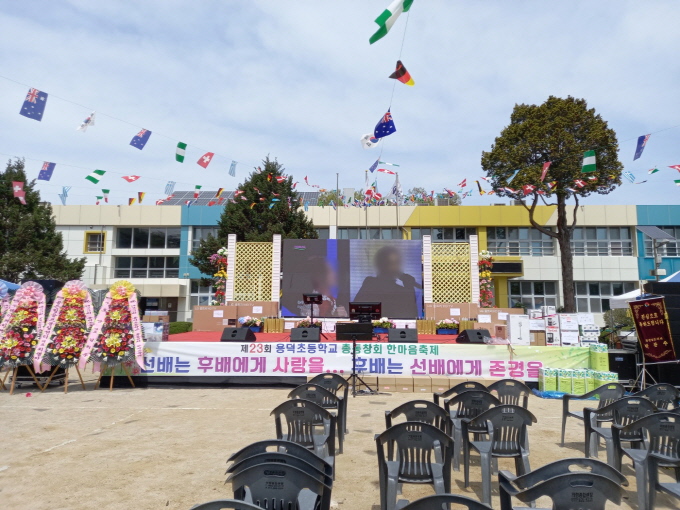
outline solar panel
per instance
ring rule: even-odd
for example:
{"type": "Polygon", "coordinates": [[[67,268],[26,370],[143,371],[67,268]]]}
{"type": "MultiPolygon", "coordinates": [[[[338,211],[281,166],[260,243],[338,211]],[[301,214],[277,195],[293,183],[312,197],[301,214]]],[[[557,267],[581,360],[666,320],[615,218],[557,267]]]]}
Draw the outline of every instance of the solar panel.
{"type": "Polygon", "coordinates": [[[671,241],[676,240],[676,238],[659,228],[655,226],[636,226],[636,229],[649,237],[654,240],[661,241],[666,240],[671,241]]]}
{"type": "MultiPolygon", "coordinates": [[[[186,200],[192,200],[191,206],[207,206],[210,201],[216,201],[216,197],[217,190],[211,191],[212,190],[199,191],[197,199],[194,199],[195,191],[183,191],[175,191],[171,199],[164,201],[161,205],[186,205],[186,200]]],[[[303,205],[307,202],[309,206],[317,206],[318,200],[319,192],[297,192],[298,198],[302,198],[303,205]]],[[[234,191],[223,191],[221,196],[225,199],[222,204],[223,207],[229,200],[234,198],[234,191]]]]}

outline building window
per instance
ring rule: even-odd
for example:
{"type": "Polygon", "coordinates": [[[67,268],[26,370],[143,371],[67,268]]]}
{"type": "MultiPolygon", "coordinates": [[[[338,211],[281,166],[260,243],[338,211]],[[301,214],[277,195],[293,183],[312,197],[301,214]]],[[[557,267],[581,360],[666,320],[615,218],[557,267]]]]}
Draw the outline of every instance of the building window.
{"type": "MultiPolygon", "coordinates": [[[[555,256],[555,251],[553,238],[535,228],[523,227],[491,227],[487,229],[487,249],[495,255],[502,256],[555,256]]],[[[553,231],[549,227],[548,230],[553,231]]]]}
{"type": "Polygon", "coordinates": [[[103,232],[85,232],[84,250],[83,253],[105,253],[105,246],[106,234],[103,232]]]}
{"type": "Polygon", "coordinates": [[[115,278],[179,278],[179,257],[115,257],[115,278]]]}
{"type": "Polygon", "coordinates": [[[444,227],[440,228],[411,228],[411,240],[421,240],[426,235],[430,235],[433,242],[468,242],[470,237],[477,234],[476,228],[472,227],[444,227]]]}
{"type": "Polygon", "coordinates": [[[197,250],[202,240],[206,240],[210,236],[217,237],[218,233],[218,227],[194,227],[193,231],[192,244],[192,251],[197,250]]]}
{"type": "Polygon", "coordinates": [[[338,228],[338,239],[362,239],[381,240],[402,239],[400,228],[393,228],[338,228]]]}
{"type": "Polygon", "coordinates": [[[572,253],[576,256],[632,256],[633,254],[631,229],[627,227],[578,227],[573,230],[571,245],[572,253]]]}
{"type": "Polygon", "coordinates": [[[575,282],[575,288],[577,311],[584,313],[601,313],[610,310],[610,306],[609,301],[611,297],[619,295],[636,290],[636,282],[575,282]]]}
{"type": "MultiPolygon", "coordinates": [[[[666,245],[658,247],[658,254],[663,257],[680,257],[680,226],[665,226],[661,227],[658,227],[670,235],[676,238],[676,241],[669,241],[666,245]]],[[[644,240],[645,257],[653,257],[653,242],[649,237],[645,235],[644,240]]]]}
{"type": "Polygon", "coordinates": [[[558,301],[557,292],[558,286],[556,281],[509,281],[510,306],[514,307],[519,304],[528,309],[536,309],[542,306],[558,306],[558,301]]]}
{"type": "Polygon", "coordinates": [[[210,286],[206,286],[202,285],[200,280],[191,280],[190,295],[190,301],[191,307],[196,306],[206,306],[210,305],[214,294],[214,289],[210,286]]]}
{"type": "Polygon", "coordinates": [[[180,228],[152,227],[139,227],[131,228],[125,227],[117,229],[117,234],[116,247],[120,249],[150,249],[175,249],[180,248],[180,228]]]}
{"type": "Polygon", "coordinates": [[[321,228],[316,228],[316,231],[319,239],[329,239],[330,235],[330,229],[327,227],[319,227],[321,228]]]}

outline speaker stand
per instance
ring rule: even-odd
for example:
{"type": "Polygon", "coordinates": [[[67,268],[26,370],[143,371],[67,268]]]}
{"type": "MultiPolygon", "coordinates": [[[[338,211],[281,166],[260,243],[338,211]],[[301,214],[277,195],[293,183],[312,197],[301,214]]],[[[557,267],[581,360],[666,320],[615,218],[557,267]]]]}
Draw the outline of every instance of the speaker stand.
{"type": "Polygon", "coordinates": [[[350,376],[347,380],[352,387],[352,396],[355,397],[359,394],[364,395],[374,395],[378,394],[378,391],[374,390],[357,374],[356,369],[356,343],[357,341],[355,333],[352,336],[352,372],[350,376]],[[363,385],[367,390],[363,390],[357,391],[358,384],[363,385]]]}

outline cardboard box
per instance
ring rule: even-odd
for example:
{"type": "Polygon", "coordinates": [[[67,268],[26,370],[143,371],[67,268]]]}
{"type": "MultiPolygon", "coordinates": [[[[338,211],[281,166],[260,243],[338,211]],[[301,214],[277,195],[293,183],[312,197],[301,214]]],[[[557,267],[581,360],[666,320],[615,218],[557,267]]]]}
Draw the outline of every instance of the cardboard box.
{"type": "Polygon", "coordinates": [[[450,382],[450,378],[442,376],[432,376],[431,381],[432,393],[438,393],[445,392],[453,386],[450,382]]]}
{"type": "Polygon", "coordinates": [[[560,336],[559,327],[554,327],[546,326],[546,332],[545,330],[546,338],[546,346],[561,346],[560,340],[560,336]]]}
{"type": "Polygon", "coordinates": [[[503,339],[507,339],[508,337],[507,325],[500,325],[496,324],[494,328],[493,335],[496,338],[503,339]]]}
{"type": "Polygon", "coordinates": [[[545,331],[546,326],[543,318],[537,319],[532,319],[531,316],[529,320],[530,324],[530,331],[545,331]]]}
{"type": "Polygon", "coordinates": [[[142,318],[142,322],[151,323],[162,322],[169,323],[171,318],[167,315],[143,315],[142,318]]]}
{"type": "Polygon", "coordinates": [[[384,376],[380,375],[378,379],[378,385],[379,391],[390,392],[396,392],[396,382],[394,376],[384,376]]]}
{"type": "Polygon", "coordinates": [[[221,331],[226,327],[234,327],[238,318],[237,307],[231,306],[194,306],[193,311],[193,331],[221,331]]]}
{"type": "Polygon", "coordinates": [[[579,346],[579,335],[578,331],[561,331],[561,346],[579,346]]]}
{"type": "Polygon", "coordinates": [[[241,302],[231,302],[236,304],[238,317],[249,316],[257,318],[277,318],[279,314],[279,308],[278,303],[269,301],[245,301],[241,302]]]}
{"type": "Polygon", "coordinates": [[[558,314],[559,322],[559,326],[562,331],[579,331],[578,316],[577,314],[569,314],[564,313],[558,314]]]}
{"type": "Polygon", "coordinates": [[[508,322],[508,337],[512,345],[530,345],[530,323],[528,315],[510,315],[508,322]]]}
{"type": "Polygon", "coordinates": [[[478,304],[474,303],[425,303],[425,315],[426,319],[438,321],[443,319],[454,318],[458,320],[465,318],[469,319],[477,317],[478,304]]]}
{"type": "MultiPolygon", "coordinates": [[[[400,393],[412,393],[414,390],[414,385],[413,378],[409,376],[395,376],[394,381],[395,379],[395,387],[394,391],[400,393]]],[[[431,382],[430,384],[430,393],[431,391],[431,382]]]]}
{"type": "Polygon", "coordinates": [[[432,380],[430,376],[417,376],[413,378],[413,389],[414,393],[427,394],[429,399],[430,395],[432,392],[432,380]]]}
{"type": "Polygon", "coordinates": [[[557,376],[558,372],[557,369],[545,368],[540,368],[538,381],[539,385],[539,390],[544,391],[557,391],[557,376]]]}
{"type": "Polygon", "coordinates": [[[547,328],[552,327],[558,328],[559,330],[559,318],[556,316],[549,316],[544,318],[545,327],[547,328]]]}
{"type": "Polygon", "coordinates": [[[546,346],[546,331],[530,331],[530,344],[533,346],[546,346]]]}
{"type": "Polygon", "coordinates": [[[142,325],[145,341],[150,342],[157,342],[168,341],[169,337],[169,322],[143,322],[142,325]]]}

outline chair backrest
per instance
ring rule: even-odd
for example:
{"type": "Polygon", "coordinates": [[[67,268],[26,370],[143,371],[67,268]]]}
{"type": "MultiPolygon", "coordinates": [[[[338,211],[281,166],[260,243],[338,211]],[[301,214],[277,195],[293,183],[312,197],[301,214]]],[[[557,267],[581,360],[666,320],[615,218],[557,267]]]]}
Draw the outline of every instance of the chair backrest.
{"type": "Polygon", "coordinates": [[[307,382],[312,384],[316,384],[323,387],[334,394],[342,396],[346,399],[348,395],[349,383],[340,375],[332,373],[324,373],[316,376],[307,382]]]}
{"type": "Polygon", "coordinates": [[[446,411],[450,413],[452,408],[455,409],[455,414],[456,418],[462,418],[473,419],[483,412],[494,406],[502,405],[502,403],[497,397],[486,391],[472,390],[474,391],[466,391],[454,396],[453,398],[445,400],[444,404],[446,411]]]}
{"type": "Polygon", "coordinates": [[[456,385],[449,389],[443,392],[433,394],[433,399],[434,403],[440,405],[440,400],[456,395],[465,391],[469,391],[473,390],[480,391],[488,391],[486,386],[478,382],[474,381],[466,381],[456,385]]]}
{"type": "Polygon", "coordinates": [[[450,476],[451,459],[453,450],[453,441],[451,437],[433,425],[419,422],[403,422],[390,427],[375,438],[377,446],[379,469],[386,471],[386,461],[399,461],[399,480],[407,482],[421,482],[425,479],[433,479],[432,463],[444,464],[444,476],[450,476]]]}
{"type": "Polygon", "coordinates": [[[553,510],[604,510],[607,502],[611,501],[620,505],[622,489],[619,484],[604,476],[596,474],[579,472],[566,474],[551,478],[528,489],[513,494],[513,496],[524,502],[530,502],[544,496],[550,497],[553,502],[553,510]]]}
{"type": "Polygon", "coordinates": [[[243,501],[228,499],[218,500],[195,505],[189,510],[226,510],[224,509],[233,510],[262,510],[260,507],[243,501]]]}
{"type": "Polygon", "coordinates": [[[288,394],[288,398],[294,398],[307,400],[315,403],[324,408],[337,408],[339,404],[339,397],[334,393],[319,385],[311,383],[306,383],[296,387],[288,394]]]}
{"type": "Polygon", "coordinates": [[[464,496],[448,494],[439,494],[425,497],[410,503],[400,510],[440,510],[450,507],[447,505],[454,504],[463,507],[469,510],[492,510],[490,506],[464,496]]]}
{"type": "Polygon", "coordinates": [[[668,462],[678,463],[678,467],[680,467],[680,415],[669,412],[658,412],[646,416],[617,430],[613,430],[613,434],[620,435],[622,440],[624,435],[628,434],[632,434],[641,429],[647,432],[647,443],[648,452],[668,462]]]}
{"type": "Polygon", "coordinates": [[[534,415],[523,407],[511,405],[501,405],[489,409],[470,421],[470,428],[482,428],[490,423],[491,443],[491,453],[503,456],[520,455],[526,443],[526,427],[531,425],[537,421],[534,415]]]}
{"type": "Polygon", "coordinates": [[[332,473],[326,472],[323,459],[317,458],[321,463],[315,461],[315,465],[295,456],[279,452],[266,452],[245,458],[238,462],[233,464],[228,468],[227,472],[232,473],[239,472],[252,466],[264,463],[278,463],[286,465],[290,465],[304,471],[329,486],[332,486],[332,473]]]}
{"type": "MultiPolygon", "coordinates": [[[[335,418],[325,409],[313,402],[300,399],[293,399],[284,402],[275,408],[271,413],[275,418],[277,438],[284,438],[284,426],[286,439],[312,450],[315,446],[315,432],[320,418],[335,423],[335,418]]],[[[329,431],[329,436],[326,441],[330,453],[334,456],[335,434],[335,426],[330,426],[329,431]]]]}
{"type": "Polygon", "coordinates": [[[541,467],[524,475],[517,477],[512,480],[513,484],[521,490],[524,490],[553,477],[576,472],[586,472],[604,476],[622,485],[628,486],[627,479],[617,470],[606,463],[594,458],[570,458],[559,460],[541,467]]]}
{"type": "Polygon", "coordinates": [[[236,463],[253,456],[265,453],[275,453],[273,452],[285,453],[297,457],[318,468],[323,472],[331,475],[333,471],[332,466],[319,457],[314,453],[303,446],[293,442],[275,439],[270,440],[265,440],[250,444],[239,451],[231,455],[227,462],[232,462],[236,463]]]}
{"type": "MultiPolygon", "coordinates": [[[[609,383],[599,387],[591,392],[599,396],[599,403],[597,408],[600,409],[608,405],[621,398],[625,395],[625,389],[620,383],[609,383]]],[[[600,415],[601,418],[611,419],[611,415],[608,416],[604,415],[600,415]]]]}
{"type": "MultiPolygon", "coordinates": [[[[628,396],[615,401],[608,405],[597,410],[596,413],[599,416],[603,415],[612,417],[612,423],[619,426],[624,427],[635,422],[648,415],[656,412],[656,407],[649,400],[635,396],[628,396]]],[[[637,428],[626,428],[625,432],[621,432],[619,437],[621,441],[634,441],[643,439],[641,430],[638,426],[637,428]]]]}
{"type": "Polygon", "coordinates": [[[488,390],[491,394],[495,393],[500,401],[505,405],[517,405],[527,408],[528,404],[528,398],[532,393],[530,388],[521,381],[513,379],[501,379],[488,386],[488,390]]]}
{"type": "Polygon", "coordinates": [[[298,496],[302,490],[308,489],[319,497],[330,488],[312,476],[301,470],[292,466],[278,463],[264,463],[247,468],[232,474],[226,481],[232,483],[232,489],[235,494],[241,494],[245,492],[245,488],[249,489],[253,503],[261,508],[265,508],[269,510],[288,510],[292,508],[297,508],[298,496]]]}
{"type": "Polygon", "coordinates": [[[448,434],[451,434],[451,423],[449,413],[441,407],[431,402],[424,400],[415,400],[404,403],[391,411],[385,411],[386,428],[390,428],[393,425],[392,420],[400,416],[404,416],[406,421],[427,423],[434,426],[448,434]]]}
{"type": "Polygon", "coordinates": [[[659,409],[668,409],[671,405],[676,406],[680,397],[680,391],[671,384],[659,383],[648,387],[634,394],[634,396],[643,397],[649,400],[659,409]]]}

